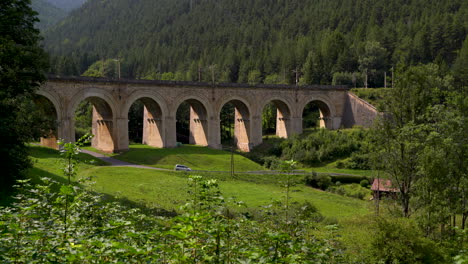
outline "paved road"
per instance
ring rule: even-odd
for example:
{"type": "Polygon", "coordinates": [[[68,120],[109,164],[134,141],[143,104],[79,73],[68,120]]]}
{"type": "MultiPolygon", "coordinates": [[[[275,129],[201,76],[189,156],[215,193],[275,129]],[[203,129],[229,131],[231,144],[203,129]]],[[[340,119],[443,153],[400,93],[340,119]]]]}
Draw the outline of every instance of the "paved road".
{"type": "MultiPolygon", "coordinates": [[[[110,157],[104,155],[99,153],[82,149],[82,152],[88,154],[106,162],[110,164],[110,166],[121,167],[130,167],[148,169],[164,171],[174,171],[170,169],[159,168],[141,165],[136,164],[123,161],[110,157]]],[[[285,174],[281,171],[269,170],[264,170],[262,171],[255,171],[239,172],[237,173],[256,174],[285,174]]],[[[337,173],[317,173],[320,174],[326,174],[334,176],[349,176],[362,177],[357,175],[337,173]]],[[[226,173],[230,173],[230,171],[220,171],[198,170],[194,170],[191,172],[205,172],[226,173]]],[[[309,174],[311,173],[306,171],[300,170],[293,172],[293,174],[309,174]]]]}

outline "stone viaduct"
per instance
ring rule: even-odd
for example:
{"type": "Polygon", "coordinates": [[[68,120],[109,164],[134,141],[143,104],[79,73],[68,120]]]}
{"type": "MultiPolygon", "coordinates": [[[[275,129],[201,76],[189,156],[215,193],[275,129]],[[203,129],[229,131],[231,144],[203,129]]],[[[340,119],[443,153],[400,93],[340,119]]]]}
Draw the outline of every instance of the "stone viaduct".
{"type": "Polygon", "coordinates": [[[93,112],[92,131],[95,136],[92,143],[94,147],[106,152],[121,152],[129,149],[128,126],[128,112],[133,103],[139,99],[144,105],[144,114],[143,143],[154,147],[167,148],[176,147],[176,112],[181,103],[186,102],[190,105],[190,143],[214,148],[221,149],[220,126],[220,112],[225,104],[230,103],[235,106],[234,135],[239,149],[247,151],[262,142],[262,111],[267,104],[271,102],[277,107],[276,136],[287,138],[294,134],[302,134],[302,117],[305,106],[312,101],[319,107],[321,127],[329,129],[337,129],[356,125],[369,126],[378,113],[373,107],[350,93],[346,86],[302,86],[272,85],[220,84],[185,82],[133,80],[118,80],[80,77],[72,78],[60,78],[52,77],[41,86],[37,93],[47,98],[55,107],[57,123],[56,133],[48,138],[41,138],[41,144],[56,148],[56,137],[61,138],[67,141],[75,141],[75,111],[82,100],[87,100],[93,104],[93,112]]]}

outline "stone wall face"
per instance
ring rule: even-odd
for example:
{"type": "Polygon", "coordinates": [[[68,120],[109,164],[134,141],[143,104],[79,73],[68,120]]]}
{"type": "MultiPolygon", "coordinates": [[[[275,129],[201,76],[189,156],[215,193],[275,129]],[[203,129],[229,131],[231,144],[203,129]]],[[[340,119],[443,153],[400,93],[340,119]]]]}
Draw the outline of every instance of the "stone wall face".
{"type": "Polygon", "coordinates": [[[352,93],[348,92],[345,105],[345,110],[343,114],[342,126],[346,128],[350,128],[354,126],[370,127],[374,124],[374,120],[382,114],[373,106],[364,100],[352,93]]]}
{"type": "Polygon", "coordinates": [[[281,112],[277,118],[277,134],[283,138],[302,133],[302,117],[305,106],[311,102],[317,102],[324,116],[324,126],[329,129],[338,129],[349,124],[368,124],[373,116],[363,103],[350,97],[346,87],[338,86],[312,86],[308,87],[223,84],[210,84],[179,82],[112,80],[81,78],[55,79],[50,80],[42,86],[38,93],[48,98],[54,105],[57,111],[58,125],[57,136],[68,141],[74,141],[74,112],[81,101],[88,100],[93,103],[95,110],[93,121],[93,129],[97,134],[93,145],[105,151],[116,152],[128,150],[128,111],[134,102],[141,99],[145,106],[145,122],[143,139],[146,143],[153,146],[168,147],[176,147],[176,112],[182,102],[187,102],[191,107],[190,122],[191,142],[215,148],[221,148],[220,125],[220,112],[225,104],[231,102],[235,107],[235,128],[238,147],[246,152],[262,142],[262,111],[269,102],[273,102],[281,112]]]}

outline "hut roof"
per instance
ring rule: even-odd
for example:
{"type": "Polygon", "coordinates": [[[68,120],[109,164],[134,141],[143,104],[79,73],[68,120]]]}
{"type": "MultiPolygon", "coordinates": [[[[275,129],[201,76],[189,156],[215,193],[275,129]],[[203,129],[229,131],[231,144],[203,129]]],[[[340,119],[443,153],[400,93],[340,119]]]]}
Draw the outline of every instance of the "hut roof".
{"type": "Polygon", "coordinates": [[[374,180],[371,189],[373,191],[393,192],[398,192],[400,191],[396,188],[393,188],[392,183],[390,180],[386,179],[381,179],[377,178],[375,179],[374,180]]]}

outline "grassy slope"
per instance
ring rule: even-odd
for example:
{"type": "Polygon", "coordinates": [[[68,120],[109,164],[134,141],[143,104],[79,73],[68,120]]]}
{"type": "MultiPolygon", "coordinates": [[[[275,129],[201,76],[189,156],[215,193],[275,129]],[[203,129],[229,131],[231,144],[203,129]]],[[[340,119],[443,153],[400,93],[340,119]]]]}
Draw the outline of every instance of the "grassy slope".
{"type": "MultiPolygon", "coordinates": [[[[212,149],[205,147],[190,145],[186,145],[176,148],[156,148],[140,144],[132,144],[129,151],[119,154],[112,154],[112,157],[121,160],[133,163],[149,166],[162,168],[173,169],[176,164],[182,164],[188,166],[194,170],[226,171],[230,171],[231,153],[226,151],[212,149]]],[[[240,155],[235,154],[234,160],[236,171],[248,171],[265,170],[262,166],[240,155]]],[[[87,147],[88,150],[96,151],[96,149],[87,147]]]]}
{"type": "MultiPolygon", "coordinates": [[[[96,191],[162,208],[168,210],[177,209],[187,198],[187,173],[166,172],[144,169],[121,167],[104,167],[89,163],[93,159],[89,156],[81,154],[81,160],[88,160],[87,164],[78,165],[79,177],[95,176],[93,187],[96,191]]],[[[274,200],[284,199],[284,188],[278,183],[282,176],[262,175],[240,175],[233,179],[226,175],[211,174],[205,178],[219,178],[222,192],[226,198],[234,197],[238,200],[243,201],[251,208],[269,204],[274,200]]],[[[369,213],[369,203],[356,199],[348,198],[333,194],[320,191],[307,187],[302,184],[297,184],[291,191],[292,201],[309,201],[315,205],[323,215],[332,218],[343,219],[350,216],[361,215],[369,213]]],[[[59,153],[55,151],[33,145],[31,155],[35,161],[34,168],[29,174],[41,173],[41,176],[47,176],[63,180],[59,153]]]]}
{"type": "Polygon", "coordinates": [[[368,102],[374,106],[380,111],[383,111],[385,108],[384,102],[383,100],[387,95],[390,92],[391,88],[355,88],[350,91],[352,92],[362,99],[368,102]]]}

